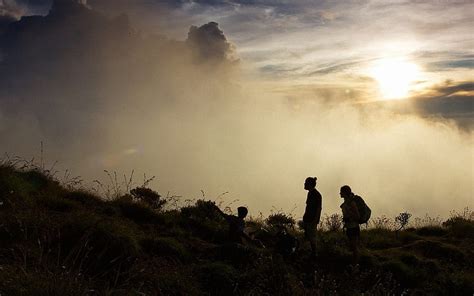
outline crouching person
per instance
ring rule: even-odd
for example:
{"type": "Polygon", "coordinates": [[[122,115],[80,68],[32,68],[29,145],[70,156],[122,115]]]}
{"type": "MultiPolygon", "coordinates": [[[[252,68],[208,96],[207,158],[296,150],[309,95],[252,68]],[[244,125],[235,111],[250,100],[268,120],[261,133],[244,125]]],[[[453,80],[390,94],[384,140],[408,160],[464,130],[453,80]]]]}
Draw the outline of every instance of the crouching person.
{"type": "Polygon", "coordinates": [[[248,213],[248,209],[242,206],[237,208],[238,215],[236,216],[225,213],[216,206],[216,208],[221,216],[227,221],[229,229],[229,238],[232,242],[241,244],[246,241],[250,242],[258,246],[263,247],[263,244],[258,240],[254,239],[248,235],[245,231],[245,219],[248,213]]]}

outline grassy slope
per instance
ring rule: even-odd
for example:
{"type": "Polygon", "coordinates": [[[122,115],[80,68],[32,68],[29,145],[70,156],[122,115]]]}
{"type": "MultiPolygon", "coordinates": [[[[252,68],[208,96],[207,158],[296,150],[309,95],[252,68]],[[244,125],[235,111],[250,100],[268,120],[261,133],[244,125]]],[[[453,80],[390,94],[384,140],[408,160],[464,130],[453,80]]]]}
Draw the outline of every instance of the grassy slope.
{"type": "Polygon", "coordinates": [[[399,294],[404,291],[417,295],[471,295],[474,291],[474,222],[456,218],[448,227],[428,227],[403,231],[397,235],[392,231],[377,229],[362,231],[362,240],[366,248],[363,252],[360,272],[355,272],[347,268],[350,258],[342,232],[320,232],[319,237],[319,262],[315,274],[309,264],[307,245],[291,258],[283,257],[273,250],[274,237],[267,233],[260,234],[260,239],[269,247],[265,249],[226,243],[226,224],[203,200],[180,210],[157,212],[142,204],[123,198],[107,202],[87,192],[67,190],[51,179],[36,171],[19,171],[7,166],[0,166],[0,295],[265,295],[376,295],[399,294]]]}

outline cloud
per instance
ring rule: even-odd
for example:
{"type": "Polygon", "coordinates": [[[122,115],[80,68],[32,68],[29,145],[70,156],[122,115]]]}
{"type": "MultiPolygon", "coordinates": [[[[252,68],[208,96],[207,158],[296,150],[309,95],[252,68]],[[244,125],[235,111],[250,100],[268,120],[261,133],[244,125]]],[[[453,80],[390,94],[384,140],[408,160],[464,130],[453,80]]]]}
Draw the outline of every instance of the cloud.
{"type": "Polygon", "coordinates": [[[427,65],[431,70],[436,71],[447,71],[455,69],[474,69],[474,61],[473,57],[468,59],[447,60],[434,62],[427,65]]]}
{"type": "Polygon", "coordinates": [[[0,34],[1,34],[7,29],[8,25],[16,21],[17,20],[14,16],[10,15],[0,15],[0,34]]]}
{"type": "Polygon", "coordinates": [[[378,106],[383,109],[388,109],[398,114],[410,114],[418,116],[434,122],[450,122],[470,134],[474,128],[474,82],[456,82],[448,81],[440,85],[434,85],[428,89],[423,93],[406,100],[395,100],[377,102],[370,104],[378,106]]]}
{"type": "Polygon", "coordinates": [[[14,8],[16,18],[20,18],[21,16],[30,15],[36,15],[40,14],[43,15],[47,13],[52,4],[53,0],[33,0],[35,1],[27,0],[0,0],[0,12],[2,7],[10,8],[8,9],[14,8]]]}
{"type": "Polygon", "coordinates": [[[23,12],[21,7],[16,4],[15,1],[11,0],[0,0],[0,34],[2,34],[4,30],[5,31],[9,24],[19,19],[21,16],[23,12]]]}
{"type": "MultiPolygon", "coordinates": [[[[472,198],[472,168],[466,165],[472,158],[472,140],[456,130],[452,123],[444,121],[431,122],[410,113],[401,114],[382,107],[374,108],[353,103],[367,96],[364,77],[349,71],[362,65],[367,53],[356,46],[354,52],[339,49],[350,49],[353,44],[367,44],[367,39],[357,32],[365,25],[344,26],[348,16],[338,10],[331,26],[321,24],[309,29],[293,11],[284,17],[278,10],[265,7],[269,2],[234,2],[230,5],[208,5],[181,2],[165,13],[156,13],[163,1],[89,1],[86,6],[73,5],[71,9],[58,9],[52,15],[26,17],[11,25],[0,40],[5,59],[0,62],[0,136],[3,150],[29,157],[34,154],[41,140],[45,143],[45,158],[61,164],[88,179],[99,178],[103,169],[127,172],[133,169],[158,176],[157,189],[192,198],[200,195],[201,188],[210,199],[226,191],[241,204],[248,205],[251,213],[268,212],[273,206],[287,210],[297,205],[296,217],[302,215],[305,197],[301,184],[308,175],[317,175],[324,198],[324,213],[340,211],[337,193],[340,185],[348,183],[371,204],[375,216],[409,211],[415,214],[448,214],[449,210],[463,208],[472,198]],[[155,26],[149,35],[133,27],[134,17],[113,16],[114,5],[132,9],[132,15],[184,32],[180,39],[167,38],[155,26]],[[263,80],[259,72],[249,78],[239,73],[245,65],[228,60],[235,40],[237,53],[245,53],[247,61],[271,73],[283,73],[278,81],[263,80]],[[252,15],[248,24],[231,23],[248,13],[252,15]],[[316,73],[301,83],[301,78],[317,69],[327,69],[326,73],[316,73]],[[334,77],[348,77],[349,85],[334,77]],[[111,12],[105,17],[102,13],[108,6],[111,12]],[[94,9],[103,3],[101,14],[94,9]],[[286,24],[291,24],[289,31],[284,31],[286,24]],[[284,76],[298,79],[286,81],[284,76]],[[423,197],[429,197],[429,207],[423,197]]],[[[454,83],[445,90],[441,84],[435,95],[451,97],[465,92],[468,86],[456,88],[454,83]]],[[[346,4],[323,2],[335,9],[346,4]]]]}
{"type": "Polygon", "coordinates": [[[209,61],[209,60],[222,62],[223,61],[227,61],[234,58],[232,56],[233,54],[231,44],[227,40],[222,30],[220,30],[216,22],[210,22],[200,27],[192,26],[189,31],[186,43],[195,48],[199,58],[209,61]]]}
{"type": "Polygon", "coordinates": [[[130,27],[128,18],[124,16],[108,18],[75,1],[55,1],[49,15],[24,17],[10,26],[0,38],[0,49],[4,57],[0,64],[0,100],[3,114],[13,118],[17,116],[30,116],[45,136],[62,145],[73,142],[70,140],[83,134],[103,134],[103,128],[100,124],[103,112],[110,112],[111,106],[125,106],[138,89],[142,96],[141,102],[148,101],[157,107],[183,98],[175,84],[189,80],[189,84],[208,84],[208,79],[217,75],[217,81],[223,83],[231,63],[227,58],[230,54],[231,47],[225,36],[215,23],[210,23],[199,28],[192,27],[187,42],[171,40],[161,36],[140,34],[130,27]],[[198,73],[210,70],[214,71],[201,79],[191,78],[198,73]],[[163,94],[154,98],[153,91],[160,90],[163,94]],[[213,69],[203,67],[212,62],[213,69]],[[178,75],[181,80],[174,78],[178,75]]]}

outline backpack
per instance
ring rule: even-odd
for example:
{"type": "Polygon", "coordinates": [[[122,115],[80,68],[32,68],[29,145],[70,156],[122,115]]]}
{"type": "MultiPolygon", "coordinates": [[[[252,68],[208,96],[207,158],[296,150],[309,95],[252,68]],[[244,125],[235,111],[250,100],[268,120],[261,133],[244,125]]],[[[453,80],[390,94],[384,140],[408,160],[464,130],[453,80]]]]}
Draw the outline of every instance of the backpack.
{"type": "Polygon", "coordinates": [[[360,215],[359,224],[362,224],[367,223],[370,218],[371,214],[371,209],[370,209],[362,198],[361,196],[355,195],[354,197],[354,201],[355,201],[360,215]]]}

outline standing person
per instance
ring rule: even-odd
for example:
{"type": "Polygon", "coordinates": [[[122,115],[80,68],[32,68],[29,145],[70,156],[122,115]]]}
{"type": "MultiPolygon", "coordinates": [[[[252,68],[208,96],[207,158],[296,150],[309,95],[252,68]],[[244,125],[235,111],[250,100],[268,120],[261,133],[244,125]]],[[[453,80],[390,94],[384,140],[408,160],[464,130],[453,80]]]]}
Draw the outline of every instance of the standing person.
{"type": "Polygon", "coordinates": [[[322,207],[322,197],[320,193],[315,189],[316,185],[317,177],[307,177],[304,184],[304,189],[308,191],[306,203],[306,207],[305,212],[303,217],[303,221],[305,234],[305,238],[310,242],[311,248],[311,258],[314,259],[316,258],[316,236],[317,226],[320,220],[321,213],[322,207]]]}
{"type": "Polygon", "coordinates": [[[360,232],[360,228],[359,223],[361,218],[358,207],[356,201],[356,196],[348,185],[343,185],[340,190],[340,195],[344,200],[340,207],[342,208],[344,226],[347,236],[349,240],[349,245],[351,250],[353,254],[352,259],[352,264],[357,264],[359,260],[359,252],[360,232]]]}

